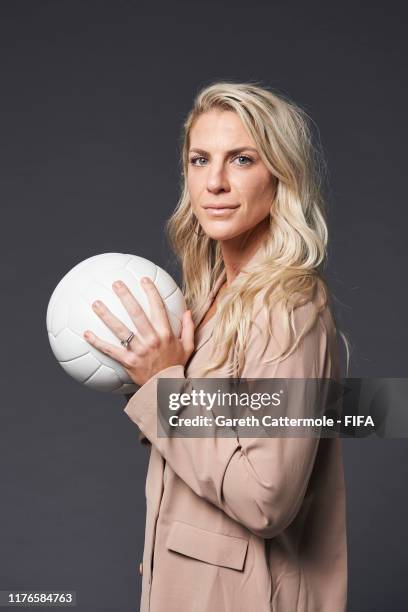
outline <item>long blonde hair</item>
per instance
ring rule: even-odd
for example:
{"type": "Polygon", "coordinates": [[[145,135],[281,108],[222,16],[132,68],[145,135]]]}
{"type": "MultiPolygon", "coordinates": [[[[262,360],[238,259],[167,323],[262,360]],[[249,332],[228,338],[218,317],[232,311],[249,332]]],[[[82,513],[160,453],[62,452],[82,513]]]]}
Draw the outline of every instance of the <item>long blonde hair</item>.
{"type": "MultiPolygon", "coordinates": [[[[259,154],[276,181],[275,196],[270,209],[269,237],[266,241],[266,258],[251,273],[236,277],[217,304],[217,324],[213,333],[214,346],[219,349],[217,357],[208,365],[203,374],[223,365],[232,349],[233,355],[230,375],[239,376],[245,363],[245,348],[251,321],[252,306],[257,293],[264,290],[263,301],[271,314],[274,303],[282,306],[283,316],[278,323],[284,327],[286,343],[272,361],[280,361],[292,353],[303,337],[314,324],[320,311],[329,300],[329,292],[322,275],[327,255],[328,232],[326,220],[325,201],[322,188],[325,165],[319,148],[313,144],[311,122],[306,112],[286,97],[256,83],[238,83],[222,81],[211,84],[198,93],[183,126],[181,150],[182,172],[181,194],[176,208],[166,224],[170,245],[181,263],[183,275],[183,292],[194,321],[206,301],[215,281],[224,268],[220,243],[201,232],[199,223],[193,212],[187,185],[191,128],[200,115],[213,109],[218,109],[236,112],[256,144],[259,154]],[[294,308],[312,299],[320,289],[324,301],[296,339],[293,318],[294,308]]],[[[349,351],[346,336],[340,332],[346,346],[348,371],[349,351]]],[[[268,330],[272,334],[272,323],[269,317],[268,330]]]]}

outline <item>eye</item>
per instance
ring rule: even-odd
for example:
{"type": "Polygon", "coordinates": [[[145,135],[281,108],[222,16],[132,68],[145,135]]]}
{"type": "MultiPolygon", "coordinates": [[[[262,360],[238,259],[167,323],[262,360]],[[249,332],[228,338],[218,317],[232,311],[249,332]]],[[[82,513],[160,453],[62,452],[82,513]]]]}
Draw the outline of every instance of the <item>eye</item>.
{"type": "Polygon", "coordinates": [[[242,163],[244,164],[239,163],[238,165],[249,165],[254,161],[249,156],[243,155],[239,155],[233,160],[235,161],[237,159],[242,159],[247,160],[247,163],[242,163]]]}
{"type": "Polygon", "coordinates": [[[198,160],[206,160],[206,158],[202,156],[197,156],[190,159],[190,163],[195,166],[201,166],[201,164],[195,163],[198,160]]]}
{"type": "MultiPolygon", "coordinates": [[[[250,157],[246,155],[238,155],[232,160],[234,161],[238,159],[239,160],[244,160],[244,163],[240,163],[237,165],[244,166],[249,165],[253,163],[253,159],[250,157]]],[[[194,166],[202,166],[205,164],[203,163],[196,163],[200,160],[204,160],[204,162],[208,161],[206,157],[200,156],[195,156],[190,159],[190,164],[194,166]]]]}

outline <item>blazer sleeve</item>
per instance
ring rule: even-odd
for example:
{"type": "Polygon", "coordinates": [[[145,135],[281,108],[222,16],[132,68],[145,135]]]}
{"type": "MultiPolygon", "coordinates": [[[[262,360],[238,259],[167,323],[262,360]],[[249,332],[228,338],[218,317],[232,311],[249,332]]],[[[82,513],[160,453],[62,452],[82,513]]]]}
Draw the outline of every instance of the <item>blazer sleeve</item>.
{"type": "MultiPolygon", "coordinates": [[[[149,447],[151,446],[150,440],[146,437],[144,433],[139,428],[138,434],[139,442],[143,445],[149,447]]],[[[126,403],[130,402],[129,401],[133,396],[133,394],[125,394],[124,396],[126,399],[126,403]]]]}
{"type": "MultiPolygon", "coordinates": [[[[265,538],[274,537],[288,526],[296,516],[303,501],[316,456],[319,442],[319,437],[297,438],[280,437],[248,438],[236,436],[232,437],[178,438],[157,436],[157,379],[161,377],[186,379],[183,366],[177,365],[165,369],[152,377],[131,397],[124,411],[156,448],[177,474],[195,493],[215,505],[255,534],[265,538]]],[[[280,347],[279,334],[269,336],[261,361],[260,353],[265,343],[265,331],[267,327],[266,306],[259,311],[251,328],[242,378],[316,378],[331,377],[333,361],[332,348],[332,336],[335,331],[320,314],[315,325],[306,335],[292,354],[278,364],[264,363],[274,355],[280,347]]],[[[312,303],[308,303],[294,310],[294,325],[298,333],[311,314],[312,303]]]]}

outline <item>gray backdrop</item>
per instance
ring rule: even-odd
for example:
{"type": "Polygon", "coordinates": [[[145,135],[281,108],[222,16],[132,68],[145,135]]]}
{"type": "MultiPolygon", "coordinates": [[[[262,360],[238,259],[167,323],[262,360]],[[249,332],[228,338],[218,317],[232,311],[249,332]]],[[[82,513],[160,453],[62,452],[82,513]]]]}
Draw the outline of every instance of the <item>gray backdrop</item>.
{"type": "MultiPolygon", "coordinates": [[[[1,6],[1,268],[2,344],[0,589],[76,589],[79,611],[138,611],[141,580],[138,571],[143,549],[145,509],[144,482],[149,451],[138,443],[137,428],[123,411],[121,398],[88,390],[69,378],[56,362],[48,344],[45,323],[47,302],[60,277],[78,262],[94,254],[112,251],[137,254],[153,260],[181,279],[163,235],[163,225],[177,202],[179,187],[178,145],[181,124],[198,89],[216,79],[258,80],[289,95],[310,113],[319,126],[330,171],[330,284],[336,298],[338,322],[354,343],[351,376],[406,377],[408,333],[406,322],[406,107],[406,20],[402,3],[250,2],[164,3],[127,1],[2,1],[1,6]]],[[[408,445],[406,440],[344,440],[348,504],[349,571],[349,612],[382,612],[392,599],[392,610],[407,610],[407,508],[408,445]]]]}

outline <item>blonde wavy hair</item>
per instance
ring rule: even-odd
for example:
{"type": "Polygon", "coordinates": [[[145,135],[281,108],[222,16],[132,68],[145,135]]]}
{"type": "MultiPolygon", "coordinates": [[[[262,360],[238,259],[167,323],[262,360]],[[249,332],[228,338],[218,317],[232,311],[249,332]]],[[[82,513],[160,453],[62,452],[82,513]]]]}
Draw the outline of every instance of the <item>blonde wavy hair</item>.
{"type": "MultiPolygon", "coordinates": [[[[237,113],[255,143],[260,156],[276,181],[275,197],[271,205],[269,217],[269,235],[265,243],[266,258],[250,272],[235,278],[217,303],[217,324],[213,333],[214,347],[218,348],[218,355],[208,365],[203,375],[224,364],[232,348],[233,357],[229,374],[239,377],[245,362],[245,349],[251,323],[251,315],[254,299],[259,291],[263,291],[263,303],[268,309],[268,332],[272,333],[271,307],[276,303],[282,306],[283,317],[278,324],[283,325],[286,341],[282,349],[270,362],[281,361],[291,354],[314,324],[330,297],[327,285],[322,275],[327,255],[328,232],[322,186],[325,167],[323,157],[312,139],[311,121],[306,112],[286,97],[256,83],[238,83],[222,81],[213,83],[199,91],[183,126],[181,145],[182,174],[181,194],[176,208],[165,225],[170,245],[182,266],[183,280],[182,290],[194,321],[207,300],[214,283],[224,268],[220,243],[201,232],[197,217],[193,213],[187,183],[191,129],[199,116],[213,109],[229,110],[237,113]],[[296,338],[293,316],[294,308],[313,299],[320,288],[323,302],[296,338]]],[[[340,332],[347,350],[347,372],[349,365],[349,348],[346,336],[340,332]]]]}

